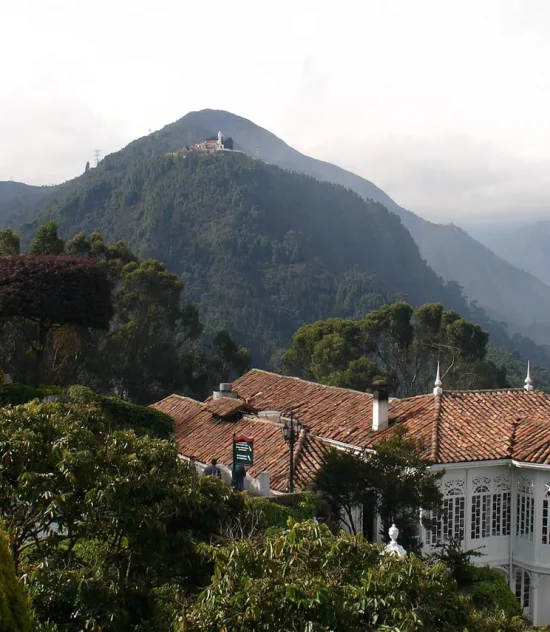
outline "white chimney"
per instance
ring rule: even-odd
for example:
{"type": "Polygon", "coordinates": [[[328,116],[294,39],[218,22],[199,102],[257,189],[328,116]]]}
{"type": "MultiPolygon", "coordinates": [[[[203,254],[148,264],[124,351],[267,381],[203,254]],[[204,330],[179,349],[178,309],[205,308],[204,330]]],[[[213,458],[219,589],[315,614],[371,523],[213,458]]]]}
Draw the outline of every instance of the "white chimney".
{"type": "Polygon", "coordinates": [[[374,383],[372,425],[372,430],[375,431],[382,430],[388,426],[388,411],[389,389],[388,383],[384,380],[380,380],[375,382],[374,383]]]}
{"type": "Polygon", "coordinates": [[[213,399],[216,400],[225,397],[234,399],[238,399],[238,395],[232,392],[232,383],[220,383],[218,391],[213,391],[213,399]]]}

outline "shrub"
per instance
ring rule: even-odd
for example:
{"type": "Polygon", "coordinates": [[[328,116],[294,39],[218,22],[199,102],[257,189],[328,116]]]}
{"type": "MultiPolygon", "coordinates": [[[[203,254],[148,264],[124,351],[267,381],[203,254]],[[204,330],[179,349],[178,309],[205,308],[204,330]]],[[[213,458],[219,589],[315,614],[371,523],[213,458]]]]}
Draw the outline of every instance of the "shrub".
{"type": "Polygon", "coordinates": [[[293,522],[301,522],[310,520],[314,517],[317,503],[316,495],[312,493],[305,493],[295,496],[289,503],[286,497],[282,498],[283,502],[279,502],[275,499],[269,500],[266,498],[250,498],[246,500],[245,509],[244,520],[255,520],[259,529],[278,528],[287,528],[289,519],[293,522]]]}
{"type": "Polygon", "coordinates": [[[69,387],[64,398],[70,403],[81,404],[96,403],[113,428],[125,428],[134,430],[139,435],[147,434],[153,436],[166,439],[171,437],[174,430],[173,421],[171,417],[152,408],[133,404],[114,397],[95,394],[88,387],[78,385],[69,387]]]}
{"type": "Polygon", "coordinates": [[[0,387],[0,406],[13,405],[21,405],[36,399],[42,400],[47,397],[58,397],[62,395],[63,389],[57,386],[42,386],[36,388],[28,385],[18,384],[8,384],[0,387]]]}
{"type": "Polygon", "coordinates": [[[0,632],[30,632],[31,625],[26,596],[23,585],[17,581],[13,560],[9,548],[7,537],[0,530],[0,632]]]}
{"type": "Polygon", "coordinates": [[[521,606],[515,596],[510,589],[503,575],[496,570],[484,567],[474,569],[474,583],[469,593],[474,604],[479,609],[485,609],[493,612],[501,610],[505,612],[507,617],[521,616],[522,612],[521,606]]]}

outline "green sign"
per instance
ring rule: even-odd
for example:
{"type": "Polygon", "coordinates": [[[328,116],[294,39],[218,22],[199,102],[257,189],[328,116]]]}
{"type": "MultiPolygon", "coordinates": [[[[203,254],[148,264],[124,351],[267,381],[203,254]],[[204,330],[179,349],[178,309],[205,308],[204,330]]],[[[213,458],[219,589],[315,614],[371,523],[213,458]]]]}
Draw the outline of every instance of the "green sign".
{"type": "Polygon", "coordinates": [[[253,465],[253,445],[254,439],[243,436],[233,436],[233,461],[234,465],[240,465],[238,464],[249,466],[253,465]]]}

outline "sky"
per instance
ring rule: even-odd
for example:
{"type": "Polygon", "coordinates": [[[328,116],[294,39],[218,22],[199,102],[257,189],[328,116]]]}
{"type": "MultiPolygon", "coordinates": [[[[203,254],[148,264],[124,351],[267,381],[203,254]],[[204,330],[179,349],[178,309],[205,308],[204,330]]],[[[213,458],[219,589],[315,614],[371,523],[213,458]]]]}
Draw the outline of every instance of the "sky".
{"type": "Polygon", "coordinates": [[[550,0],[231,0],[0,0],[2,74],[0,78],[0,180],[12,179],[33,184],[53,184],[79,174],[98,148],[104,155],[193,111],[205,108],[225,109],[255,121],[304,153],[339,164],[375,182],[400,204],[433,221],[463,223],[500,218],[550,217],[550,0]]]}

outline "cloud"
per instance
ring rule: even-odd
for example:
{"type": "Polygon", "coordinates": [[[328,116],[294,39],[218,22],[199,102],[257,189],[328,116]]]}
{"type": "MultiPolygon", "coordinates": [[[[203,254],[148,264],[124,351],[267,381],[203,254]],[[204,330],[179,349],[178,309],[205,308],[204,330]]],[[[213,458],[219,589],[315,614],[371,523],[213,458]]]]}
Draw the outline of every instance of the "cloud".
{"type": "Polygon", "coordinates": [[[0,136],[3,145],[7,150],[0,152],[0,181],[11,178],[31,184],[54,184],[71,178],[83,171],[87,161],[93,161],[94,149],[100,149],[103,155],[118,149],[132,139],[124,130],[124,126],[114,121],[107,121],[83,103],[66,100],[57,100],[53,103],[39,103],[35,97],[18,100],[17,105],[5,103],[0,106],[0,136]]]}
{"type": "Polygon", "coordinates": [[[451,136],[435,139],[423,139],[401,136],[387,136],[357,143],[333,143],[329,146],[311,148],[309,153],[337,163],[372,181],[384,190],[399,204],[428,219],[443,222],[473,219],[478,216],[513,216],[536,217],[550,213],[550,160],[528,158],[509,154],[492,144],[479,142],[465,136],[451,136]]]}

